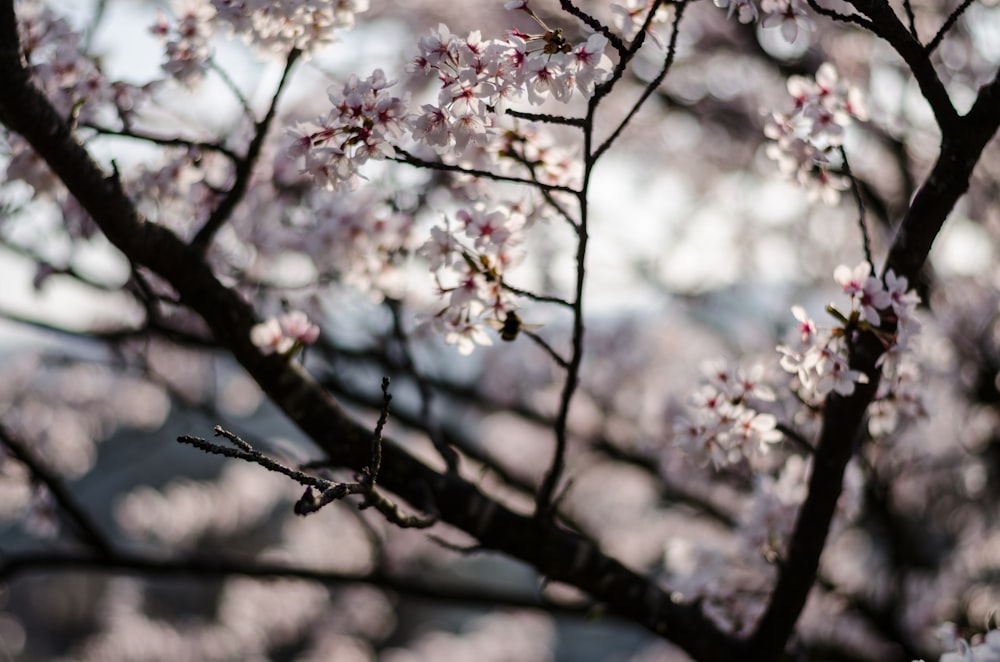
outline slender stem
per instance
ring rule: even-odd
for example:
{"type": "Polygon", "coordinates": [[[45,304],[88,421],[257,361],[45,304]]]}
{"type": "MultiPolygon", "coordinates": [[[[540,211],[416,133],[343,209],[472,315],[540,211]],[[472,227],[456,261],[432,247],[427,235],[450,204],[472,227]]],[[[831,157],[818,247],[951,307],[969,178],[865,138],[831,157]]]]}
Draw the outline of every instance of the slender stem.
{"type": "MultiPolygon", "coordinates": [[[[626,48],[620,38],[603,23],[580,9],[570,0],[560,0],[560,5],[563,10],[569,14],[579,19],[589,27],[605,36],[613,47],[618,51],[620,55],[624,53],[626,48]]],[[[653,8],[651,14],[655,12],[655,8],[653,8]]]]}
{"type": "Polygon", "coordinates": [[[953,28],[958,19],[972,3],[974,0],[964,0],[962,4],[953,11],[948,17],[945,22],[929,43],[925,47],[925,52],[929,55],[935,51],[949,31],[953,28]]]}
{"type": "Polygon", "coordinates": [[[865,219],[865,208],[863,202],[859,185],[850,168],[845,148],[840,146],[839,151],[843,164],[843,170],[845,174],[849,179],[852,191],[858,210],[858,223],[861,234],[865,259],[871,269],[871,273],[875,274],[875,267],[872,256],[871,247],[871,242],[865,219]]]}
{"type": "Polygon", "coordinates": [[[4,425],[0,422],[0,441],[30,472],[34,479],[45,486],[52,495],[58,505],[68,516],[85,542],[102,554],[111,554],[113,549],[110,543],[92,518],[82,508],[57,475],[51,471],[33,454],[28,445],[18,438],[4,425]]]}
{"type": "Polygon", "coordinates": [[[908,27],[911,34],[918,42],[919,40],[919,36],[916,28],[914,11],[910,0],[903,0],[903,6],[906,14],[908,27]]]}
{"type": "Polygon", "coordinates": [[[210,57],[207,62],[209,68],[218,75],[224,84],[232,93],[242,108],[245,116],[252,121],[254,121],[254,114],[245,96],[233,80],[223,68],[218,64],[214,58],[210,57]]]}
{"type": "Polygon", "coordinates": [[[449,471],[457,471],[459,457],[455,450],[449,446],[441,433],[440,425],[434,416],[432,411],[434,394],[430,385],[418,368],[410,346],[409,339],[403,325],[402,302],[396,299],[386,298],[386,304],[392,316],[392,332],[400,351],[403,367],[407,370],[417,386],[421,403],[420,415],[423,420],[422,424],[427,431],[431,441],[438,453],[445,462],[449,471]]]}
{"type": "Polygon", "coordinates": [[[181,147],[209,152],[215,152],[221,154],[234,163],[241,160],[240,156],[232,150],[217,142],[198,141],[176,137],[159,136],[151,134],[146,134],[131,128],[120,130],[85,122],[80,124],[81,128],[91,129],[101,136],[111,136],[127,138],[164,146],[181,147]]]}
{"type": "Polygon", "coordinates": [[[521,111],[514,109],[508,109],[504,112],[509,116],[519,119],[535,122],[580,127],[584,127],[585,118],[578,118],[539,113],[521,111]]]}
{"type": "Polygon", "coordinates": [[[279,98],[288,81],[291,70],[302,53],[297,49],[292,49],[287,58],[281,78],[273,95],[267,112],[262,120],[256,123],[254,136],[248,148],[245,156],[237,161],[234,183],[224,198],[192,240],[193,247],[200,252],[204,252],[219,229],[226,223],[245,194],[271,125],[276,115],[279,98]]]}
{"type": "MultiPolygon", "coordinates": [[[[596,161],[615,142],[628,124],[647,100],[665,79],[675,59],[677,42],[680,24],[688,2],[681,2],[676,5],[675,16],[666,57],[660,71],[654,79],[648,83],[639,98],[624,118],[614,130],[593,153],[592,157],[596,161]]],[[[651,18],[647,17],[647,25],[651,18]]],[[[656,9],[652,8],[651,15],[656,9]]],[[[645,34],[644,29],[640,36],[645,34]]]]}
{"type": "Polygon", "coordinates": [[[512,285],[501,279],[500,285],[504,289],[514,294],[537,302],[555,304],[563,307],[572,308],[574,304],[561,297],[542,295],[512,285]]]}
{"type": "Polygon", "coordinates": [[[524,178],[504,175],[485,170],[464,167],[436,161],[429,161],[416,156],[399,147],[394,147],[398,156],[391,159],[397,162],[404,163],[417,167],[481,177],[495,181],[503,181],[528,185],[549,191],[557,191],[577,195],[578,191],[567,186],[559,185],[550,185],[524,178]]]}
{"type": "Polygon", "coordinates": [[[547,341],[533,331],[527,330],[526,329],[521,331],[541,348],[548,353],[553,360],[561,367],[565,369],[569,369],[569,362],[555,351],[547,341]]]}
{"type": "Polygon", "coordinates": [[[871,21],[858,14],[844,14],[822,6],[818,4],[817,0],[808,0],[808,4],[816,13],[827,17],[838,22],[851,23],[858,25],[863,28],[871,30],[872,28],[871,21]]]}

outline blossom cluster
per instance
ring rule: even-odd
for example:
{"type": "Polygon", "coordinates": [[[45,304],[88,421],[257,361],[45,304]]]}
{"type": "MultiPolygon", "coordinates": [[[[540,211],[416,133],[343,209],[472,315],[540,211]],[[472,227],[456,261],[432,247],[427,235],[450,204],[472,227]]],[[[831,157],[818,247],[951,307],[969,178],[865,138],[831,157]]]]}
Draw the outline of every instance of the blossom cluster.
{"type": "Polygon", "coordinates": [[[756,452],[766,452],[769,445],[781,440],[783,434],[776,429],[777,421],[773,415],[759,411],[759,403],[774,401],[775,391],[764,381],[764,365],[756,364],[747,369],[731,369],[722,359],[706,363],[702,367],[707,382],[691,397],[689,416],[677,420],[674,429],[674,443],[693,458],[706,463],[710,460],[716,468],[736,463],[756,452]]]}
{"type": "Polygon", "coordinates": [[[484,40],[478,30],[463,37],[453,34],[443,24],[418,41],[419,53],[409,67],[409,72],[433,75],[441,82],[435,103],[423,104],[416,112],[406,113],[409,98],[390,95],[386,89],[392,85],[379,70],[366,80],[351,79],[342,90],[330,93],[332,109],[325,117],[295,129],[299,155],[304,156],[307,170],[333,189],[357,186],[360,168],[371,158],[390,158],[396,153],[391,141],[408,133],[419,146],[430,148],[441,154],[460,153],[471,147],[484,147],[500,134],[500,116],[509,101],[526,98],[529,104],[539,105],[551,98],[568,103],[576,89],[587,96],[611,74],[610,59],[604,54],[607,38],[595,33],[584,42],[574,45],[565,40],[559,31],[549,30],[536,36],[512,30],[505,39],[484,40]]]}
{"type": "Polygon", "coordinates": [[[1000,661],[1000,630],[991,630],[980,638],[970,641],[956,636],[954,624],[949,623],[941,626],[939,633],[946,647],[952,651],[943,654],[940,658],[940,662],[995,662],[1000,661]]]}
{"type": "Polygon", "coordinates": [[[265,354],[276,353],[282,355],[290,355],[298,349],[316,342],[320,332],[319,327],[310,321],[306,314],[301,311],[295,310],[283,314],[277,318],[272,317],[252,327],[250,333],[251,342],[265,354]]]}
{"type": "Polygon", "coordinates": [[[332,190],[355,189],[360,181],[359,170],[371,159],[392,157],[395,152],[389,139],[403,137],[407,99],[391,95],[386,89],[394,85],[379,68],[365,80],[353,76],[339,89],[331,89],[329,96],[332,107],[328,114],[311,124],[300,126],[291,132],[295,140],[289,156],[305,158],[303,171],[332,190]]]}
{"type": "Polygon", "coordinates": [[[514,205],[501,205],[488,207],[481,202],[460,210],[454,216],[461,227],[455,229],[446,217],[444,224],[432,228],[430,237],[419,251],[428,261],[442,296],[447,298],[447,305],[431,318],[430,326],[443,334],[447,343],[456,344],[460,353],[469,355],[476,345],[489,345],[493,343],[483,327],[487,323],[500,324],[514,309],[511,293],[504,287],[504,274],[521,258],[516,249],[527,220],[514,205]]]}
{"type": "Polygon", "coordinates": [[[504,39],[483,40],[477,30],[463,38],[453,34],[442,24],[430,35],[418,41],[419,53],[409,67],[410,71],[436,76],[441,83],[436,104],[424,104],[412,119],[415,138],[442,151],[461,150],[471,141],[484,142],[499,124],[498,115],[509,101],[526,96],[529,103],[539,105],[550,97],[563,102],[569,101],[575,88],[585,95],[591,94],[595,84],[604,80],[610,72],[610,60],[603,54],[607,41],[603,35],[594,34],[583,44],[572,46],[551,30],[540,36],[513,31],[504,39]],[[537,42],[541,46],[533,52],[529,46],[537,42]]]}
{"type": "Polygon", "coordinates": [[[867,375],[850,367],[848,347],[860,331],[870,331],[878,336],[886,350],[878,361],[885,378],[872,405],[872,433],[884,433],[894,429],[899,407],[903,407],[910,414],[921,410],[915,385],[916,369],[907,354],[912,337],[920,326],[914,315],[920,297],[909,287],[907,279],[889,270],[883,280],[871,274],[871,265],[865,262],[852,269],[841,264],[833,275],[851,302],[847,314],[830,305],[827,310],[840,324],[830,328],[819,327],[801,306],[793,306],[792,311],[797,323],[787,344],[778,346],[781,368],[794,375],[793,389],[798,397],[808,404],[817,404],[829,394],[851,395],[858,384],[868,383],[867,375]],[[891,322],[894,328],[891,332],[881,328],[885,321],[891,322]]]}
{"type": "Polygon", "coordinates": [[[150,86],[135,86],[120,82],[112,82],[104,74],[98,61],[85,52],[83,41],[66,20],[41,3],[26,2],[19,4],[17,11],[18,29],[22,47],[30,66],[33,80],[42,90],[59,112],[79,123],[91,122],[101,117],[102,113],[111,109],[121,116],[127,115],[150,90],[150,86]]]}
{"type": "MultiPolygon", "coordinates": [[[[635,36],[643,25],[653,4],[653,0],[626,0],[624,4],[615,2],[611,6],[614,27],[631,39],[635,36]]],[[[654,25],[666,23],[670,14],[668,6],[661,5],[650,21],[650,25],[646,33],[662,48],[664,44],[653,29],[654,25]]]]}
{"type": "Polygon", "coordinates": [[[356,15],[368,10],[368,0],[176,0],[173,5],[176,22],[171,22],[162,12],[150,30],[164,41],[166,59],[162,69],[181,82],[195,82],[203,75],[211,54],[209,42],[218,24],[225,23],[234,34],[242,36],[247,43],[266,50],[285,50],[295,48],[308,52],[332,42],[336,30],[354,27],[356,15]]]}
{"type": "Polygon", "coordinates": [[[811,199],[821,199],[828,204],[837,204],[841,191],[848,189],[849,179],[831,170],[831,158],[843,144],[845,128],[855,119],[863,121],[868,118],[858,89],[839,79],[837,72],[831,64],[825,62],[818,70],[814,79],[798,76],[789,77],[787,88],[794,102],[794,109],[789,113],[772,113],[765,124],[765,135],[774,142],[768,145],[766,154],[777,162],[781,172],[809,190],[811,199]]]}
{"type": "Polygon", "coordinates": [[[804,7],[804,0],[760,0],[760,12],[754,0],[714,0],[714,4],[718,7],[728,9],[728,17],[736,16],[740,22],[745,24],[757,21],[763,11],[764,17],[761,23],[763,27],[779,27],[783,37],[789,42],[793,42],[796,38],[800,29],[804,28],[810,30],[814,27],[804,7]]]}
{"type": "MultiPolygon", "coordinates": [[[[100,60],[88,54],[82,37],[73,30],[69,22],[41,2],[19,2],[17,8],[17,26],[23,52],[29,66],[33,83],[38,86],[60,115],[69,119],[76,126],[119,120],[125,124],[131,119],[137,107],[148,98],[157,85],[153,82],[140,86],[109,79],[102,70],[100,60]]],[[[88,238],[96,232],[96,226],[74,197],[68,194],[47,165],[20,135],[7,131],[0,149],[4,158],[0,166],[0,182],[22,181],[32,187],[35,196],[51,199],[60,207],[66,228],[72,238],[88,238]]],[[[0,214],[0,226],[13,218],[14,214],[0,214]]],[[[39,254],[48,255],[43,249],[39,254]]]]}

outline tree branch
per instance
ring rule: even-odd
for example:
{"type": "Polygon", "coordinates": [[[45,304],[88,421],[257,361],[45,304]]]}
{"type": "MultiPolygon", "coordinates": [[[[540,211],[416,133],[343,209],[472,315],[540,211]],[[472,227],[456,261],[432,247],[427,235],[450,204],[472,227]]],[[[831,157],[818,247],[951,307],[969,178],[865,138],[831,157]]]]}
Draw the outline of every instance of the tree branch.
{"type": "Polygon", "coordinates": [[[36,458],[27,445],[19,439],[4,425],[0,422],[0,442],[10,450],[11,454],[27,467],[33,478],[46,487],[62,510],[70,519],[85,542],[102,554],[111,554],[113,547],[90,516],[82,509],[73,496],[66,488],[61,479],[36,458]]]}
{"type": "MultiPolygon", "coordinates": [[[[851,397],[833,396],[827,400],[821,433],[814,457],[808,495],[799,511],[789,543],[787,556],[767,609],[750,641],[754,660],[772,660],[780,657],[815,580],[820,558],[841,491],[844,471],[862,435],[865,412],[875,394],[881,374],[876,364],[884,349],[875,336],[869,332],[859,340],[851,357],[851,367],[867,374],[870,383],[858,386],[851,397]]],[[[982,88],[968,116],[957,119],[956,128],[944,134],[941,152],[931,172],[916,194],[893,242],[885,268],[916,282],[935,238],[960,197],[967,191],[974,167],[985,146],[1000,128],[1000,80],[999,76],[982,88]]]]}
{"type": "Polygon", "coordinates": [[[226,223],[245,194],[272,122],[276,114],[279,97],[287,82],[292,68],[302,53],[299,49],[292,49],[287,57],[285,66],[265,117],[255,125],[255,133],[244,157],[236,161],[235,181],[229,191],[204,225],[197,233],[192,241],[192,245],[201,252],[205,251],[216,233],[226,223]]]}
{"type": "Polygon", "coordinates": [[[906,28],[900,21],[890,6],[883,0],[846,0],[854,7],[869,18],[870,22],[866,27],[890,44],[902,58],[913,74],[924,97],[928,102],[937,122],[943,133],[950,134],[958,129],[958,114],[924,47],[906,28]]]}

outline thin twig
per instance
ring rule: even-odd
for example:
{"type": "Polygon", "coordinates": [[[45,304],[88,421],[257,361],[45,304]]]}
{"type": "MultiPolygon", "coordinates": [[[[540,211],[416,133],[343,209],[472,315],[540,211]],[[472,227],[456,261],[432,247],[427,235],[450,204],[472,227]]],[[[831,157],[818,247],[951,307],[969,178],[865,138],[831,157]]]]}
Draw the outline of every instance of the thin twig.
{"type": "MultiPolygon", "coordinates": [[[[386,303],[392,316],[393,334],[401,353],[403,366],[410,374],[417,386],[421,401],[421,415],[423,423],[433,445],[446,464],[449,471],[453,472],[457,471],[459,458],[455,450],[448,445],[440,431],[440,426],[433,414],[433,392],[428,382],[417,367],[416,361],[411,351],[408,337],[403,325],[401,310],[402,302],[387,297],[386,303]]],[[[389,377],[385,377],[383,383],[383,394],[386,383],[389,377]]]]}
{"type": "Polygon", "coordinates": [[[225,85],[232,93],[242,108],[245,116],[251,121],[255,121],[254,114],[245,96],[233,80],[223,68],[218,63],[213,57],[209,57],[207,61],[209,68],[217,74],[225,85]]]}
{"type": "Polygon", "coordinates": [[[505,155],[528,169],[532,181],[537,185],[540,192],[545,201],[576,231],[577,225],[573,218],[560,202],[554,198],[553,192],[544,188],[538,177],[536,168],[537,162],[533,162],[526,158],[523,152],[523,141],[517,141],[522,143],[522,153],[518,153],[508,149],[505,155]]]}
{"type": "Polygon", "coordinates": [[[839,150],[843,165],[843,172],[849,179],[852,191],[858,210],[858,224],[863,243],[863,248],[865,259],[869,266],[872,274],[875,274],[875,267],[872,256],[871,245],[871,241],[865,220],[865,209],[859,185],[850,168],[845,148],[840,145],[839,150]]]}
{"type": "Polygon", "coordinates": [[[272,97],[270,105],[263,119],[255,124],[255,133],[245,155],[236,162],[235,181],[226,195],[194,237],[191,244],[197,251],[204,252],[219,229],[226,223],[245,194],[271,125],[276,114],[279,98],[288,81],[291,70],[301,54],[300,50],[292,49],[287,57],[282,75],[272,97]]]}
{"type": "Polygon", "coordinates": [[[873,26],[870,20],[859,14],[844,14],[828,8],[823,7],[818,4],[817,0],[808,0],[809,6],[817,13],[839,22],[851,23],[872,31],[873,26]]]}
{"type": "Polygon", "coordinates": [[[572,0],[560,0],[560,6],[566,12],[580,20],[596,32],[598,32],[606,37],[613,48],[615,48],[621,57],[627,50],[622,40],[603,23],[585,12],[574,5],[572,0]]]}
{"type": "Polygon", "coordinates": [[[954,26],[959,18],[972,3],[974,0],[964,0],[962,4],[953,11],[948,17],[945,22],[929,43],[925,47],[925,52],[929,55],[934,52],[943,40],[946,35],[954,26]]]}
{"type": "Polygon", "coordinates": [[[374,487],[377,481],[379,471],[381,467],[382,455],[382,436],[385,425],[388,419],[389,407],[392,397],[389,391],[390,378],[387,376],[383,376],[381,384],[381,388],[383,399],[382,405],[373,435],[372,442],[372,461],[370,469],[367,475],[369,476],[368,484],[374,487]]]}
{"type": "Polygon", "coordinates": [[[234,163],[241,159],[234,151],[217,142],[200,141],[176,137],[159,136],[138,131],[132,128],[124,129],[113,129],[95,124],[85,122],[80,124],[81,128],[91,129],[101,136],[112,136],[132,139],[163,146],[180,147],[202,151],[219,153],[234,163]]]}
{"type": "Polygon", "coordinates": [[[798,431],[786,424],[778,422],[775,427],[778,431],[808,454],[810,455],[814,454],[815,449],[803,435],[798,431]]]}
{"type": "Polygon", "coordinates": [[[569,362],[564,358],[545,340],[533,331],[526,329],[522,329],[521,333],[528,337],[547,353],[558,365],[564,369],[569,369],[569,362]]]}
{"type": "Polygon", "coordinates": [[[915,15],[911,4],[911,0],[903,0],[903,5],[907,18],[908,27],[911,34],[915,40],[919,41],[919,37],[916,26],[915,19],[915,15]]]}
{"type": "Polygon", "coordinates": [[[514,109],[506,109],[505,114],[512,117],[529,121],[543,123],[579,127],[584,127],[585,118],[566,117],[566,116],[521,111],[514,109]]]}
{"type": "MultiPolygon", "coordinates": [[[[381,465],[381,428],[385,422],[381,415],[375,433],[377,442],[373,444],[372,464],[367,469],[368,479],[350,483],[339,483],[312,475],[285,465],[256,450],[247,442],[234,433],[216,425],[214,434],[227,439],[233,446],[214,443],[198,437],[182,435],[176,439],[180,442],[194,446],[204,452],[255,463],[271,471],[282,474],[305,486],[306,490],[294,506],[294,513],[304,515],[314,513],[331,503],[355,494],[365,497],[360,507],[374,507],[390,522],[402,528],[426,528],[434,525],[438,519],[436,514],[424,516],[406,514],[394,503],[378,492],[374,485],[375,464],[381,465]],[[314,489],[320,493],[316,496],[314,489]]],[[[383,399],[383,415],[387,416],[387,401],[383,399]]]]}
{"type": "Polygon", "coordinates": [[[504,175],[485,170],[463,167],[436,161],[429,161],[418,157],[399,147],[394,147],[397,157],[391,157],[390,160],[418,167],[456,173],[489,179],[495,181],[509,182],[528,185],[551,191],[559,191],[575,195],[579,192],[567,186],[546,184],[524,178],[504,175]]]}
{"type": "MultiPolygon", "coordinates": [[[[666,57],[660,71],[654,79],[648,83],[639,98],[615,129],[589,157],[596,161],[618,138],[646,101],[665,79],[671,68],[676,56],[676,48],[680,25],[687,3],[682,2],[677,4],[666,57]]],[[[646,27],[651,19],[647,18],[646,27]]],[[[651,12],[655,11],[655,7],[651,12]]],[[[641,34],[645,34],[645,30],[641,34]]]]}
{"type": "Polygon", "coordinates": [[[542,295],[512,285],[500,278],[500,284],[502,288],[514,294],[537,302],[555,304],[563,307],[572,308],[572,303],[563,298],[554,296],[542,295]]]}
{"type": "Polygon", "coordinates": [[[0,441],[29,471],[34,479],[47,488],[60,508],[67,514],[84,541],[103,555],[113,554],[113,548],[93,519],[85,512],[57,475],[48,469],[29,449],[28,445],[19,439],[4,425],[0,422],[0,441]]]}

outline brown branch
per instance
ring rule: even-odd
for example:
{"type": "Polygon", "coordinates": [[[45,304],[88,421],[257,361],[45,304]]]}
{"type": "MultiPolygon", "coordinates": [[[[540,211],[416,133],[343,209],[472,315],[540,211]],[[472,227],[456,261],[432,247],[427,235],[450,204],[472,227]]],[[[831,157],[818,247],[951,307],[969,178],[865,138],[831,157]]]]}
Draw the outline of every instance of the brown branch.
{"type": "Polygon", "coordinates": [[[125,138],[167,147],[179,147],[220,154],[233,163],[237,163],[241,160],[239,156],[220,142],[212,142],[189,139],[179,137],[159,136],[138,131],[130,127],[122,129],[114,129],[91,123],[81,123],[81,127],[93,130],[99,136],[105,136],[125,138]]]}
{"type": "MultiPolygon", "coordinates": [[[[862,435],[865,412],[875,394],[880,376],[876,363],[884,349],[875,336],[869,333],[856,342],[850,366],[867,374],[870,383],[859,386],[851,397],[833,396],[827,401],[819,440],[814,457],[808,495],[798,514],[784,563],[767,609],[750,641],[752,659],[764,661],[780,658],[815,580],[820,559],[841,490],[844,471],[862,435]]],[[[981,89],[971,112],[957,120],[957,126],[943,136],[941,153],[931,172],[916,194],[892,245],[885,268],[916,282],[933,242],[956,203],[968,188],[974,167],[986,145],[1000,128],[1000,80],[999,76],[981,89]]]]}
{"type": "Polygon", "coordinates": [[[856,9],[871,20],[866,27],[889,44],[902,58],[914,76],[922,94],[929,104],[937,122],[943,133],[948,134],[954,133],[958,126],[958,114],[924,47],[907,29],[900,21],[889,4],[881,0],[846,0],[856,9]]]}

